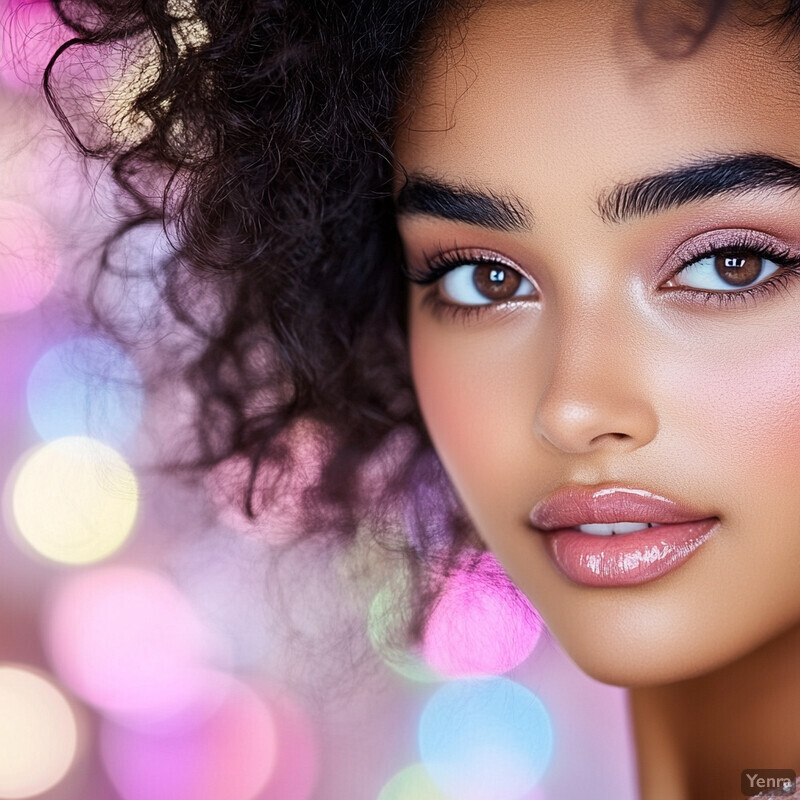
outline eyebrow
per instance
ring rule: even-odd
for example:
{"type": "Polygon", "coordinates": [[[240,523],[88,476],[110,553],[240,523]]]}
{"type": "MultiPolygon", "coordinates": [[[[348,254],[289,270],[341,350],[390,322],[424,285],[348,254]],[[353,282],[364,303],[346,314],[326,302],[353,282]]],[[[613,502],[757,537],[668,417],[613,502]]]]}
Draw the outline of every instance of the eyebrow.
{"type": "Polygon", "coordinates": [[[517,231],[529,229],[532,216],[520,199],[509,195],[504,195],[462,184],[452,184],[428,175],[410,175],[396,198],[396,209],[399,215],[425,215],[451,221],[466,223],[500,231],[517,231]]]}
{"type": "MultiPolygon", "coordinates": [[[[603,222],[619,224],[637,217],[652,215],[697,201],[725,194],[738,194],[761,189],[800,190],[800,167],[784,159],[761,153],[735,153],[708,156],[674,168],[628,182],[617,184],[597,198],[597,210],[603,222]]],[[[398,214],[418,214],[510,232],[530,229],[534,214],[517,197],[461,184],[453,184],[426,175],[411,174],[395,199],[398,214]]]]}
{"type": "Polygon", "coordinates": [[[740,153],[707,157],[673,169],[630,182],[619,184],[598,199],[597,206],[599,214],[605,222],[620,223],[632,218],[655,214],[695,201],[730,193],[741,193],[761,189],[800,189],[800,167],[780,158],[761,153],[740,153]]]}

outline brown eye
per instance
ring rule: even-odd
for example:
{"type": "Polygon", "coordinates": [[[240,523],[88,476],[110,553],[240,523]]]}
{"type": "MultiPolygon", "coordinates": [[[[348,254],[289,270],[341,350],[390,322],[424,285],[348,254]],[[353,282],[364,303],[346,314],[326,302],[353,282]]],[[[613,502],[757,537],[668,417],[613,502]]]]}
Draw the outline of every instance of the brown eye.
{"type": "Polygon", "coordinates": [[[440,281],[440,291],[454,303],[464,305],[483,305],[508,300],[515,297],[533,295],[535,291],[531,282],[515,269],[499,263],[479,263],[461,265],[449,271],[440,281]]]}
{"type": "Polygon", "coordinates": [[[744,286],[751,283],[758,278],[761,272],[764,260],[758,255],[744,251],[722,251],[714,257],[714,267],[720,278],[733,286],[744,286]]]}
{"type": "Polygon", "coordinates": [[[500,301],[508,299],[514,296],[523,279],[519,273],[501,265],[484,264],[477,267],[473,273],[473,281],[476,288],[481,294],[493,301],[500,301]]]}
{"type": "Polygon", "coordinates": [[[781,266],[752,250],[727,248],[692,262],[676,273],[670,283],[676,286],[690,287],[713,292],[732,292],[739,288],[749,287],[764,281],[780,269],[781,266]]]}

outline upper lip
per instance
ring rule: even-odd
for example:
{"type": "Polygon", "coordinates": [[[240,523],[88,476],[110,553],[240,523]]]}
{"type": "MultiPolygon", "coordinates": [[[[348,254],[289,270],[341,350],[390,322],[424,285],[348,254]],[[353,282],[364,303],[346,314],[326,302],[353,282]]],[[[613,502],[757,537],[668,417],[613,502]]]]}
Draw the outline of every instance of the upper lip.
{"type": "Polygon", "coordinates": [[[688,507],[664,496],[640,488],[607,485],[590,487],[572,485],[558,489],[536,504],[530,514],[530,522],[536,529],[548,531],[594,523],[633,522],[649,522],[663,524],[680,523],[710,518],[714,515],[688,507]]]}

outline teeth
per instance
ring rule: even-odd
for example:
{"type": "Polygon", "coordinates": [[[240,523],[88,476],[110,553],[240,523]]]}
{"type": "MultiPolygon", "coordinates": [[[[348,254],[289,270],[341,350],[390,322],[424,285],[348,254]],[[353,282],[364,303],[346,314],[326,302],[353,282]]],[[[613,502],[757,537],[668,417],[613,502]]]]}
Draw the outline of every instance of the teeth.
{"type": "Polygon", "coordinates": [[[614,522],[612,523],[594,523],[577,526],[577,529],[582,532],[594,535],[602,535],[606,536],[614,534],[624,534],[642,530],[653,527],[657,527],[658,523],[614,522]]]}

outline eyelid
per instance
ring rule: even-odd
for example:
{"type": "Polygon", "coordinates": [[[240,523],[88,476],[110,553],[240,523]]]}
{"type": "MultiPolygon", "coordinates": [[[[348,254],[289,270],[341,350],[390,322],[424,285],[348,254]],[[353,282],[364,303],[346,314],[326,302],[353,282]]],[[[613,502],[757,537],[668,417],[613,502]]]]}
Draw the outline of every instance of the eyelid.
{"type": "Polygon", "coordinates": [[[519,307],[520,303],[537,299],[540,291],[532,276],[512,259],[502,255],[496,251],[477,248],[455,248],[439,249],[433,257],[423,252],[422,259],[425,264],[424,270],[415,271],[404,262],[403,271],[408,280],[429,290],[422,295],[422,306],[430,309],[436,316],[443,317],[447,316],[456,321],[467,323],[480,318],[485,314],[491,314],[497,320],[496,313],[502,310],[506,312],[519,307]],[[531,292],[502,299],[493,300],[488,297],[485,303],[470,303],[460,302],[443,294],[442,286],[447,276],[464,267],[481,265],[494,265],[517,273],[523,281],[530,285],[531,292]]]}
{"type": "Polygon", "coordinates": [[[462,248],[454,247],[437,249],[433,257],[424,251],[421,258],[425,265],[424,269],[418,271],[410,268],[407,264],[403,264],[403,271],[406,278],[416,284],[424,286],[433,284],[446,274],[456,268],[470,264],[495,264],[513,270],[526,279],[539,291],[537,283],[533,276],[515,261],[493,250],[488,250],[480,248],[462,248]]]}
{"type": "Polygon", "coordinates": [[[709,305],[722,309],[747,308],[751,301],[755,304],[781,295],[800,279],[800,249],[795,245],[790,245],[784,240],[758,230],[740,229],[716,229],[694,238],[675,249],[666,262],[671,268],[666,278],[659,281],[659,288],[688,305],[701,306],[709,305]],[[746,286],[722,289],[716,288],[708,289],[684,284],[666,285],[682,272],[703,260],[727,251],[748,252],[779,267],[765,277],[746,286]]]}
{"type": "Polygon", "coordinates": [[[800,248],[793,248],[780,239],[758,230],[737,228],[733,229],[720,229],[709,231],[679,245],[666,260],[669,267],[666,277],[662,278],[662,283],[672,279],[682,270],[701,259],[716,254],[719,250],[730,249],[750,250],[756,252],[765,250],[784,260],[800,257],[800,248]]]}

